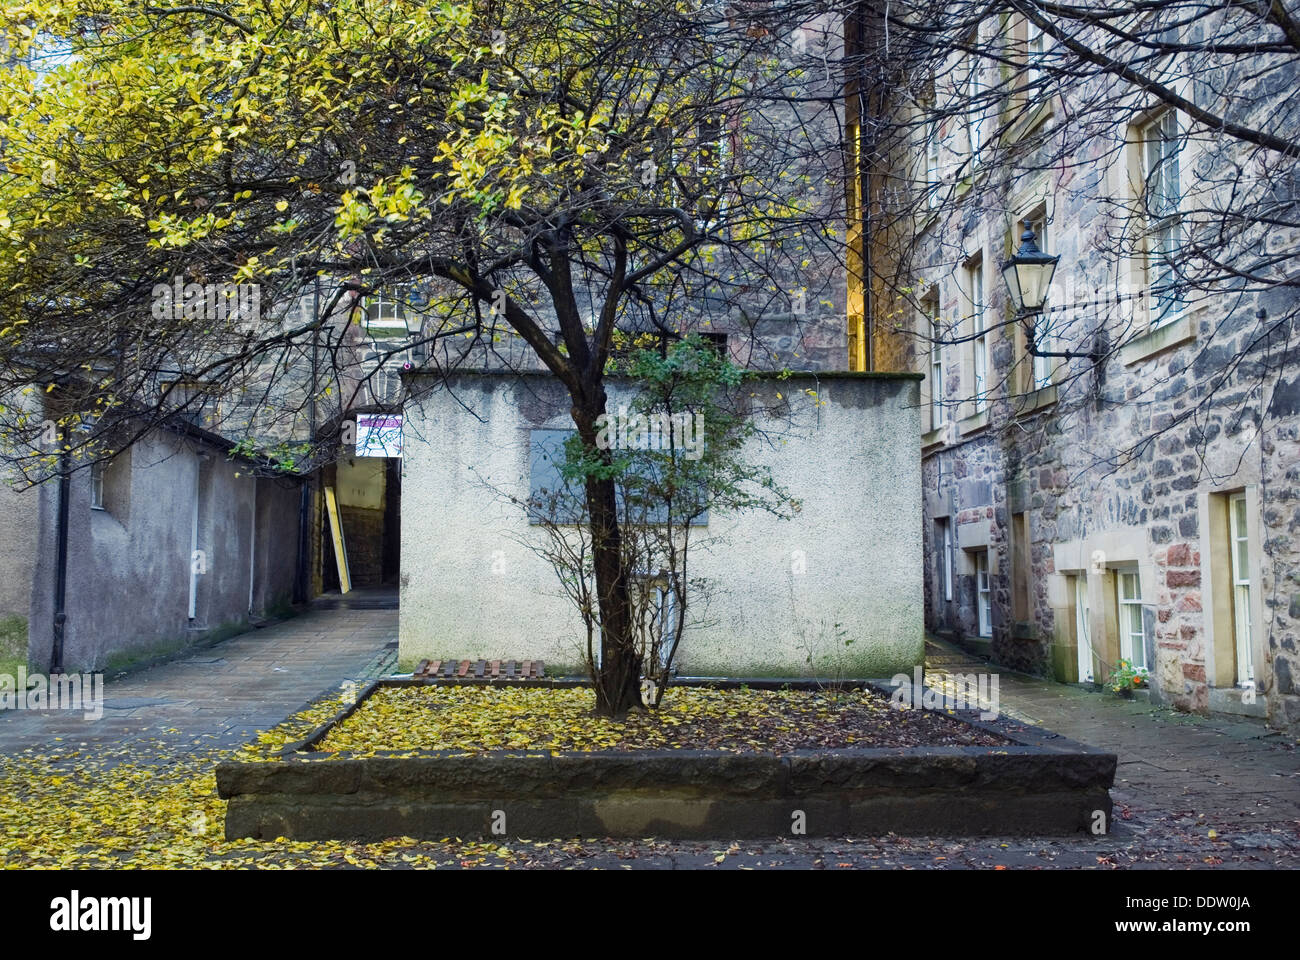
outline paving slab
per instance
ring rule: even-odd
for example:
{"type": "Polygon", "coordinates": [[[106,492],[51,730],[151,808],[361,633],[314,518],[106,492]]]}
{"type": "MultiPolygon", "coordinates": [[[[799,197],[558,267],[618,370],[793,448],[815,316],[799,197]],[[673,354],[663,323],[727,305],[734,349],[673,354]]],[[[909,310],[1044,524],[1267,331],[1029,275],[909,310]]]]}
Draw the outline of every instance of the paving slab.
{"type": "Polygon", "coordinates": [[[1082,686],[1066,685],[1004,669],[965,653],[946,641],[927,638],[927,683],[946,675],[987,672],[999,675],[1000,709],[1013,716],[1032,715],[1041,725],[1078,741],[1116,753],[1120,760],[1111,797],[1127,808],[1126,830],[1156,830],[1159,825],[1178,824],[1205,837],[1213,829],[1221,843],[1271,825],[1283,832],[1268,843],[1251,849],[1300,853],[1300,755],[1296,738],[1268,728],[1262,719],[1194,716],[1139,700],[1130,701],[1082,686]],[[1176,815],[1187,812],[1197,815],[1184,823],[1176,815]]]}
{"type": "Polygon", "coordinates": [[[10,752],[51,742],[56,737],[119,741],[143,738],[165,732],[172,736],[215,735],[223,745],[239,737],[248,739],[305,706],[324,691],[350,680],[362,680],[375,675],[377,666],[394,662],[396,653],[388,648],[397,640],[397,610],[393,608],[341,609],[313,609],[296,617],[243,633],[194,654],[106,681],[103,716],[87,719],[81,711],[43,711],[9,710],[0,712],[0,752],[10,752]]]}

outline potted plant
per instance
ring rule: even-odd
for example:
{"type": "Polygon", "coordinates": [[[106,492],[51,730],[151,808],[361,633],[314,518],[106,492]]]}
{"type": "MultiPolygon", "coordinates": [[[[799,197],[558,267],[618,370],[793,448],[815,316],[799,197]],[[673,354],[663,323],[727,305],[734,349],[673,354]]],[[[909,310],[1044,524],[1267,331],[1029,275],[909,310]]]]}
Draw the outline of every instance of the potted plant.
{"type": "Polygon", "coordinates": [[[1106,685],[1119,696],[1126,699],[1133,699],[1135,689],[1140,688],[1145,685],[1145,671],[1137,670],[1127,659],[1121,659],[1107,678],[1106,685]]]}

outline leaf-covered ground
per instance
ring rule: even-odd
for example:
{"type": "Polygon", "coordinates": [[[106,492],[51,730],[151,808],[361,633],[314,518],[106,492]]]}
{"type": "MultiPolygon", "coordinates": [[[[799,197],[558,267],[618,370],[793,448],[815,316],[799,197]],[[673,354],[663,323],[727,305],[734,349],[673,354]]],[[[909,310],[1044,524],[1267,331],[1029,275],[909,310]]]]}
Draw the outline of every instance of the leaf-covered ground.
{"type": "Polygon", "coordinates": [[[379,843],[223,840],[224,803],[215,793],[214,766],[221,759],[274,759],[275,750],[300,739],[342,707],[343,697],[327,698],[258,737],[258,742],[238,750],[216,749],[209,737],[185,737],[170,729],[157,738],[102,744],[56,740],[43,749],[0,755],[0,865],[9,868],[255,868],[278,869],[356,868],[639,869],[1003,869],[1165,867],[1297,867],[1300,835],[1263,834],[1244,846],[1217,818],[1186,812],[1131,811],[1120,806],[1114,835],[1098,837],[965,840],[889,837],[830,840],[774,838],[768,841],[673,842],[658,840],[577,840],[557,838],[484,842],[447,838],[430,842],[398,837],[379,843]]]}
{"type": "Polygon", "coordinates": [[[376,751],[449,750],[473,752],[506,749],[591,750],[687,749],[779,752],[794,749],[825,747],[1006,746],[1008,741],[932,711],[896,709],[884,696],[870,692],[835,693],[802,691],[728,690],[677,687],[667,691],[660,709],[634,712],[621,722],[594,716],[591,689],[447,686],[414,686],[378,689],[356,712],[332,730],[321,746],[322,750],[365,754],[376,751]]]}

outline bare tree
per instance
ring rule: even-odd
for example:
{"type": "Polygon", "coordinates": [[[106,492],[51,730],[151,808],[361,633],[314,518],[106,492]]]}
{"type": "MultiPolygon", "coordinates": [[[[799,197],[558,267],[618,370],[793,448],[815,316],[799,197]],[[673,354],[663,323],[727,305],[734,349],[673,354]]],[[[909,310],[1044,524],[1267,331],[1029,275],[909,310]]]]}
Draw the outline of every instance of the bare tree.
{"type": "MultiPolygon", "coordinates": [[[[1020,394],[1045,367],[1091,405],[1148,401],[1169,383],[1153,380],[1139,396],[1107,397],[1103,372],[1132,337],[1204,305],[1211,308],[1213,329],[1198,348],[1214,375],[1171,424],[1137,434],[1131,447],[1113,452],[1115,465],[1142,453],[1162,429],[1193,424],[1227,398],[1240,399],[1243,375],[1258,384],[1250,405],[1259,418],[1259,397],[1296,358],[1290,349],[1300,281],[1300,117],[1290,91],[1300,76],[1300,23],[1291,4],[1178,2],[1069,5],[1013,1],[853,5],[848,21],[861,39],[844,66],[862,106],[861,180],[866,186],[868,268],[862,285],[875,300],[876,335],[885,361],[911,364],[934,347],[960,347],[1002,328],[1022,343],[1011,362],[990,366],[978,398],[1020,394]],[[1000,220],[1014,248],[1020,241],[1016,196],[1054,196],[1056,206],[1081,211],[1099,228],[1053,238],[1054,252],[1065,252],[1047,308],[1037,316],[1018,316],[1007,301],[995,264],[986,265],[982,327],[973,331],[969,296],[930,328],[916,318],[936,319],[926,280],[958,274],[970,248],[970,230],[982,221],[1000,220]]],[[[957,409],[977,400],[969,382],[943,398],[957,409]]]]}

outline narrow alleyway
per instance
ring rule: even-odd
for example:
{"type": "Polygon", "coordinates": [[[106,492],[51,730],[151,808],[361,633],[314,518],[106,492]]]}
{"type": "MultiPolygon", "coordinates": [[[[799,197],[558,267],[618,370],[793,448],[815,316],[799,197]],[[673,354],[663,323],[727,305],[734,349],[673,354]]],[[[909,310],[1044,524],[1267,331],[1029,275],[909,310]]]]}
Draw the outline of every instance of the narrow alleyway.
{"type": "Polygon", "coordinates": [[[103,717],[92,719],[77,711],[32,712],[15,710],[0,712],[0,752],[9,752],[56,739],[99,744],[158,736],[203,738],[205,746],[236,746],[280,722],[326,691],[348,680],[360,680],[395,668],[398,613],[396,605],[374,597],[360,597],[351,603],[327,597],[302,615],[245,633],[193,654],[106,682],[103,717]]]}

